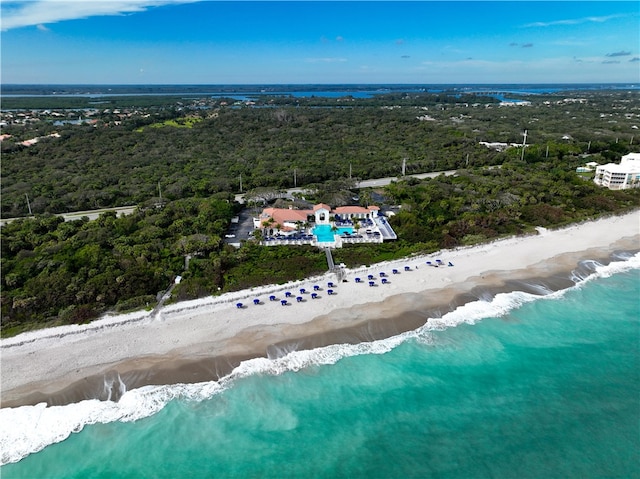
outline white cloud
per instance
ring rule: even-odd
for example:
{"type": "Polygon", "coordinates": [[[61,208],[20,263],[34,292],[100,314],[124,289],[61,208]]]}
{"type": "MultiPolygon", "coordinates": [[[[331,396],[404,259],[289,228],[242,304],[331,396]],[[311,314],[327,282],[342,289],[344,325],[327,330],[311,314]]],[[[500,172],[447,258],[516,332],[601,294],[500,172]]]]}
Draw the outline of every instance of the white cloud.
{"type": "Polygon", "coordinates": [[[5,1],[1,3],[2,25],[2,31],[29,26],[38,26],[41,30],[44,25],[67,20],[86,18],[94,16],[117,15],[140,12],[144,11],[149,8],[173,4],[194,3],[202,0],[65,0],[35,0],[26,2],[22,1],[5,1]]]}
{"type": "Polygon", "coordinates": [[[598,17],[595,16],[572,19],[561,20],[546,22],[535,22],[523,25],[525,27],[545,27],[561,25],[576,25],[586,23],[603,23],[613,19],[622,17],[626,15],[617,14],[617,15],[602,16],[598,17]]]}
{"type": "Polygon", "coordinates": [[[631,78],[637,77],[637,64],[625,62],[617,65],[603,64],[603,57],[597,57],[580,59],[568,57],[557,57],[529,60],[491,61],[479,59],[471,59],[456,61],[424,61],[416,70],[423,78],[422,83],[450,83],[454,82],[495,83],[557,83],[604,82],[627,82],[631,78]]]}

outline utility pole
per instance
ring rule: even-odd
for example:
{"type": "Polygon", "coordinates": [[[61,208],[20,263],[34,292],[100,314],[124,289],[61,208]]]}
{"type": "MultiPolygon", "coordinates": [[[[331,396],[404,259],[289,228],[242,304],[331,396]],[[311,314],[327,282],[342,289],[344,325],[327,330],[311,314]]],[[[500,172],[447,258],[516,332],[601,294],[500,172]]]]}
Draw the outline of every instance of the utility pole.
{"type": "Polygon", "coordinates": [[[28,195],[29,194],[25,193],[27,205],[28,207],[29,215],[32,215],[32,212],[28,195]]]}
{"type": "Polygon", "coordinates": [[[524,131],[524,136],[522,149],[521,160],[522,161],[524,160],[524,156],[526,144],[527,134],[527,130],[524,131]]]}
{"type": "Polygon", "coordinates": [[[468,167],[469,163],[469,153],[467,153],[466,158],[466,163],[465,167],[468,167]]]}
{"type": "Polygon", "coordinates": [[[349,180],[353,179],[352,178],[352,165],[350,162],[349,167],[349,180]]]}
{"type": "Polygon", "coordinates": [[[403,158],[402,167],[402,176],[405,176],[406,168],[406,158],[403,158]]]}
{"type": "Polygon", "coordinates": [[[297,171],[295,167],[294,170],[294,188],[297,188],[297,171]]]}
{"type": "Polygon", "coordinates": [[[161,204],[162,202],[162,197],[161,192],[160,181],[158,181],[158,186],[159,200],[161,204]]]}
{"type": "Polygon", "coordinates": [[[545,158],[548,158],[549,152],[549,146],[547,143],[546,149],[546,153],[545,158]]]}
{"type": "Polygon", "coordinates": [[[240,189],[240,193],[242,193],[242,176],[240,173],[239,178],[239,183],[240,189]]]}

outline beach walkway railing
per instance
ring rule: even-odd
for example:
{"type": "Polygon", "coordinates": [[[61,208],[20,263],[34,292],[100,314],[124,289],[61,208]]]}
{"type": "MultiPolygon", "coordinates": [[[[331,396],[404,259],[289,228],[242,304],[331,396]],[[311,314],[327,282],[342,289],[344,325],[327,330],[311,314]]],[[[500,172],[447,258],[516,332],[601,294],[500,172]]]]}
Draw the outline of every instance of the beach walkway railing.
{"type": "Polygon", "coordinates": [[[335,268],[335,264],[332,255],[331,248],[327,247],[326,246],[325,251],[326,257],[329,270],[333,270],[335,268]]]}

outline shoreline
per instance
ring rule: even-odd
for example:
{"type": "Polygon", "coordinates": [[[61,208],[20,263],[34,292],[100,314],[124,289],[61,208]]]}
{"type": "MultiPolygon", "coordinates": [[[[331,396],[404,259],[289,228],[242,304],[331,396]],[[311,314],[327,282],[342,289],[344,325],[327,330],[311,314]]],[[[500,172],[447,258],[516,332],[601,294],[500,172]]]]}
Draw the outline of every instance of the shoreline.
{"type": "Polygon", "coordinates": [[[228,374],[243,360],[259,357],[277,358],[293,350],[311,349],[333,344],[354,343],[388,338],[421,327],[430,318],[437,318],[463,304],[515,290],[540,294],[573,286],[570,275],[582,260],[610,261],[616,251],[637,252],[640,248],[640,210],[620,216],[610,217],[554,230],[539,229],[538,235],[508,238],[484,244],[378,264],[346,271],[347,282],[336,284],[333,295],[328,294],[328,281],[337,282],[332,274],[283,285],[273,285],[166,306],[153,318],[146,311],[104,318],[85,326],[68,326],[24,333],[0,342],[2,357],[2,407],[15,407],[43,402],[53,406],[93,398],[117,400],[124,391],[150,384],[192,383],[216,380],[228,374]],[[286,308],[267,299],[272,294],[283,300],[285,290],[294,293],[286,308]],[[425,264],[438,258],[455,265],[435,267],[425,264]],[[319,284],[318,299],[309,298],[314,284],[319,284]],[[367,274],[374,274],[376,286],[369,287],[367,274]],[[386,272],[387,284],[381,284],[380,271],[386,272]],[[242,301],[247,307],[236,308],[237,301],[242,301]],[[297,304],[295,296],[303,296],[303,302],[297,304]],[[363,284],[355,283],[356,276],[363,278],[363,284]],[[259,298],[262,304],[254,305],[253,298],[259,298]],[[299,288],[305,288],[308,293],[298,294],[299,288]]]}

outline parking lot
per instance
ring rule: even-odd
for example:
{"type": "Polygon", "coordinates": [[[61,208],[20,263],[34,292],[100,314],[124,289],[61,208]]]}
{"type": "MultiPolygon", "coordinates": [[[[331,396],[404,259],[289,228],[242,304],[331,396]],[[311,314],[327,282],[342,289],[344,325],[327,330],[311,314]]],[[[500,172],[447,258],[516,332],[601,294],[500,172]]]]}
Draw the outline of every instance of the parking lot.
{"type": "Polygon", "coordinates": [[[254,229],[253,224],[252,209],[246,208],[239,213],[237,223],[232,223],[224,238],[224,242],[230,244],[239,245],[241,240],[246,240],[250,238],[254,229]]]}

